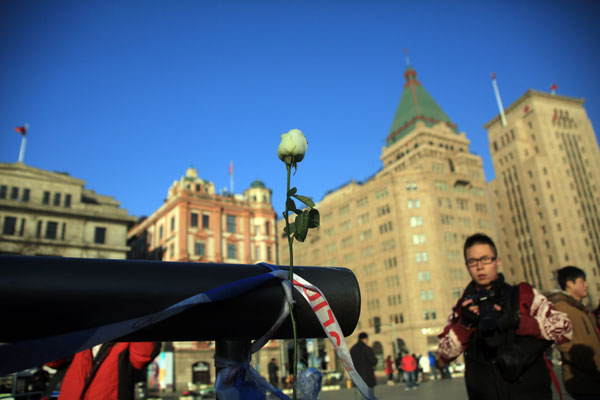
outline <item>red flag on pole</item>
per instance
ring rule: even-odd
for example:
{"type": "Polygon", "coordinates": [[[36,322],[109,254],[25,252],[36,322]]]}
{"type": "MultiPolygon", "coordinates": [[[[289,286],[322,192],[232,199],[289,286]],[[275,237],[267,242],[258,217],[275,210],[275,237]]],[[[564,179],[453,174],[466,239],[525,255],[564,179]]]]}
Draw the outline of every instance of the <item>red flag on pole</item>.
{"type": "Polygon", "coordinates": [[[232,175],[233,171],[233,165],[232,161],[230,161],[229,168],[229,175],[232,175]]]}
{"type": "Polygon", "coordinates": [[[496,78],[496,73],[494,72],[492,72],[491,76],[492,80],[495,80],[496,78]]]}
{"type": "Polygon", "coordinates": [[[15,131],[25,136],[27,131],[27,126],[24,126],[20,127],[15,127],[15,131]]]}
{"type": "Polygon", "coordinates": [[[551,89],[552,90],[556,90],[557,88],[557,84],[552,84],[551,89]]]}

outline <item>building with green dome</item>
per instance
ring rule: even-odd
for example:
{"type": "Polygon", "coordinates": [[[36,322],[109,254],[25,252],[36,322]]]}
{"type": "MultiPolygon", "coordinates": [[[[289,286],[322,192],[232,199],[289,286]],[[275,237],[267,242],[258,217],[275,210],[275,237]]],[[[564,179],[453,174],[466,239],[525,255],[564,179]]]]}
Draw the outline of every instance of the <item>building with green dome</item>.
{"type": "MultiPolygon", "coordinates": [[[[402,349],[421,354],[437,350],[438,336],[445,324],[447,315],[470,279],[464,266],[462,246],[466,237],[477,230],[493,236],[492,218],[490,213],[482,157],[469,152],[469,141],[417,78],[417,71],[409,66],[405,71],[402,94],[389,131],[380,133],[386,140],[381,152],[382,169],[363,182],[354,180],[328,193],[317,205],[321,215],[321,226],[318,234],[311,234],[306,243],[295,243],[294,262],[300,265],[338,266],[352,269],[360,284],[362,300],[360,320],[353,336],[346,340],[353,344],[359,332],[366,331],[381,364],[387,355],[396,355],[402,349]]],[[[279,245],[280,263],[287,264],[287,244],[282,241],[279,245]]]]}

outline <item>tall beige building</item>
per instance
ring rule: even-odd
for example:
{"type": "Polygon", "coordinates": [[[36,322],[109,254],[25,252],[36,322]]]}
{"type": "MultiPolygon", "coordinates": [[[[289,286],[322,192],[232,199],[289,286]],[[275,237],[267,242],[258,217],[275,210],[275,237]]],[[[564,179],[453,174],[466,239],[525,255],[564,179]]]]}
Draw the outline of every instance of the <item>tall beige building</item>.
{"type": "Polygon", "coordinates": [[[0,253],[92,258],[124,259],[129,249],[126,244],[127,228],[134,223],[136,218],[128,214],[113,197],[98,194],[91,190],[84,188],[85,181],[65,174],[43,170],[19,163],[0,163],[0,253]]]}
{"type": "Polygon", "coordinates": [[[546,292],[556,289],[555,271],[562,266],[575,265],[586,271],[592,302],[597,306],[600,289],[600,153],[594,130],[583,106],[585,100],[530,90],[505,109],[506,126],[499,115],[484,125],[488,132],[491,153],[496,177],[489,184],[496,219],[500,251],[504,256],[504,267],[508,278],[514,282],[523,280],[546,292]]]}
{"type": "MultiPolygon", "coordinates": [[[[348,342],[352,346],[361,330],[369,333],[371,344],[380,360],[404,347],[411,352],[423,354],[437,348],[439,334],[451,309],[469,280],[462,253],[462,246],[467,236],[478,231],[492,235],[493,227],[481,157],[469,152],[469,141],[416,79],[416,71],[409,67],[404,74],[406,83],[380,158],[384,167],[365,182],[352,181],[326,195],[317,205],[321,215],[321,228],[317,231],[310,231],[305,243],[295,243],[294,265],[337,266],[351,268],[359,281],[362,297],[362,306],[359,324],[348,342]]],[[[287,241],[279,240],[280,264],[289,263],[287,241]]],[[[284,221],[279,221],[280,232],[284,221]]]]}

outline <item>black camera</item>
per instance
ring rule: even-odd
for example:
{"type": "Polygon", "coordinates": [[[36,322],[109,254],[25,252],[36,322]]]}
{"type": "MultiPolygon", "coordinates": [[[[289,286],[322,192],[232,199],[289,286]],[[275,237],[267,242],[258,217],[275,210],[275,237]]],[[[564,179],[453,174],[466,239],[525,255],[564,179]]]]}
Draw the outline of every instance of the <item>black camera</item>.
{"type": "Polygon", "coordinates": [[[479,310],[479,330],[483,332],[490,332],[498,329],[500,326],[498,319],[501,313],[493,306],[497,305],[501,305],[502,296],[494,290],[488,290],[482,289],[474,294],[467,296],[465,300],[473,300],[471,305],[478,306],[479,310]]]}

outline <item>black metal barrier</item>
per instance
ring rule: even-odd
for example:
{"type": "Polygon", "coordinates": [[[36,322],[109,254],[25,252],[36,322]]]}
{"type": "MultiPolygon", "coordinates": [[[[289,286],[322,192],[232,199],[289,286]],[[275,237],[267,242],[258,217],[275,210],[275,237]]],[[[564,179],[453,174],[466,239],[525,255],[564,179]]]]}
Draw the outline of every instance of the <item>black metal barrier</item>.
{"type": "MultiPolygon", "coordinates": [[[[0,332],[0,342],[10,342],[38,338],[92,328],[154,313],[196,294],[239,280],[269,272],[268,268],[258,265],[193,263],[133,260],[121,260],[0,255],[0,296],[2,328],[0,332]]],[[[222,343],[246,341],[259,338],[270,329],[281,311],[284,295],[279,279],[273,279],[249,292],[221,302],[205,303],[119,339],[123,341],[185,341],[216,340],[222,343]]],[[[346,337],[356,328],[360,312],[360,294],[358,282],[350,269],[325,267],[294,267],[294,272],[322,290],[346,337]]],[[[296,302],[294,310],[299,338],[325,338],[325,333],[309,305],[294,289],[293,295],[296,302]]],[[[272,338],[287,339],[293,337],[289,316],[272,338]]]]}

